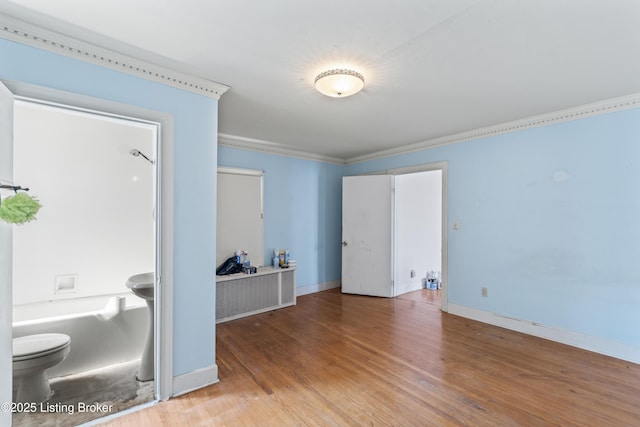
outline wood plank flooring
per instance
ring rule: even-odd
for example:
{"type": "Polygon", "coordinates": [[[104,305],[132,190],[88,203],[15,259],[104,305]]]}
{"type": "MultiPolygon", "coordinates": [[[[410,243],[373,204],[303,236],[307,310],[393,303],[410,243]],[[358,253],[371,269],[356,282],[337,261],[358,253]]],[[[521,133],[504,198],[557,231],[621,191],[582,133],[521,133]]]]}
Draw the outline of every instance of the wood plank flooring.
{"type": "Polygon", "coordinates": [[[471,426],[640,426],[640,365],[619,360],[440,312],[437,292],[421,290],[392,299],[347,295],[332,290],[299,297],[297,306],[217,325],[217,359],[220,383],[116,419],[104,424],[112,427],[169,426],[471,426]]]}

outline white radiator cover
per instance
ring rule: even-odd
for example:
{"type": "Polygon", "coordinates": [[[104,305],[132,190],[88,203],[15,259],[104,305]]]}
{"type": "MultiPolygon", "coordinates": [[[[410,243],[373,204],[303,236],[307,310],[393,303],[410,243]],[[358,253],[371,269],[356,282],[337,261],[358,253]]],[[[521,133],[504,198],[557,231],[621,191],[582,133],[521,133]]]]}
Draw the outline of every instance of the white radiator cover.
{"type": "Polygon", "coordinates": [[[225,276],[217,276],[216,313],[216,322],[219,323],[264,312],[297,304],[296,303],[295,268],[283,269],[274,269],[270,267],[263,267],[258,269],[258,273],[249,275],[241,273],[225,276]]]}

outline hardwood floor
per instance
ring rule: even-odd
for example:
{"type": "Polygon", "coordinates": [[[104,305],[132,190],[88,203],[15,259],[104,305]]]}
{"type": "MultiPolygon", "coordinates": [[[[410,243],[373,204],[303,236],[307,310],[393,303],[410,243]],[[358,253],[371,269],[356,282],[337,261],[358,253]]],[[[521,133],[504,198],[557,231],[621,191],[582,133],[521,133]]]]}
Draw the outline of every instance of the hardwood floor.
{"type": "Polygon", "coordinates": [[[332,290],[299,297],[297,306],[221,324],[217,329],[217,359],[220,383],[111,421],[104,425],[117,427],[164,426],[444,426],[448,425],[513,426],[572,425],[577,426],[640,426],[640,365],[619,360],[440,312],[435,291],[417,291],[392,299],[348,295],[332,290]]]}

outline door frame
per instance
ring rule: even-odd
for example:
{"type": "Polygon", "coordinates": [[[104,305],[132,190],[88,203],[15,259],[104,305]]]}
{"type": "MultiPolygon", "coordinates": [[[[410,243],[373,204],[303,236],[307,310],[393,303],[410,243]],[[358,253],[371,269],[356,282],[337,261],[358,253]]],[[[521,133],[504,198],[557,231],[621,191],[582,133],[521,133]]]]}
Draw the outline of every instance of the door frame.
{"type": "Polygon", "coordinates": [[[441,227],[442,233],[441,264],[441,311],[448,312],[448,229],[447,225],[448,221],[447,215],[448,195],[448,161],[437,162],[405,167],[390,169],[377,172],[379,174],[400,175],[424,172],[440,170],[442,174],[442,223],[441,227]]]}
{"type": "MultiPolygon", "coordinates": [[[[166,400],[173,395],[173,242],[174,217],[173,213],[174,199],[174,128],[172,115],[127,104],[76,94],[16,81],[2,80],[1,82],[13,93],[15,98],[104,115],[157,124],[155,192],[156,190],[156,241],[155,320],[155,398],[161,400],[166,400]]],[[[8,307],[0,306],[3,311],[8,307]]]]}
{"type": "MultiPolygon", "coordinates": [[[[12,309],[6,306],[12,301],[11,271],[12,267],[12,225],[0,220],[0,402],[3,406],[0,412],[0,425],[11,425],[12,413],[6,405],[11,402],[12,396],[12,309]]],[[[13,133],[13,110],[15,98],[8,88],[0,84],[0,183],[7,185],[16,185],[13,181],[13,163],[12,159],[13,133]]],[[[11,194],[10,189],[0,189],[0,197],[11,194]]]]}

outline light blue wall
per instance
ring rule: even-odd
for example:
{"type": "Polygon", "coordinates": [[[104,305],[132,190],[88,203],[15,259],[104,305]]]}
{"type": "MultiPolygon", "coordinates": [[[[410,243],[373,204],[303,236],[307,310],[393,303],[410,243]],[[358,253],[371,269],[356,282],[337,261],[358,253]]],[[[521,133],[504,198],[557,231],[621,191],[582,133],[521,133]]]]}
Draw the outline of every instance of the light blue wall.
{"type": "Polygon", "coordinates": [[[635,267],[640,256],[640,199],[637,195],[640,181],[640,108],[470,141],[429,150],[347,166],[221,147],[216,155],[217,101],[0,39],[0,78],[16,80],[172,113],[175,121],[175,321],[174,372],[177,376],[215,363],[214,289],[215,277],[215,165],[265,170],[265,259],[272,247],[288,247],[298,262],[298,286],[320,284],[340,278],[341,176],[440,161],[448,161],[448,224],[457,218],[461,230],[449,230],[449,302],[544,325],[640,347],[640,309],[640,270],[635,267]],[[489,298],[480,297],[480,286],[489,287],[489,298]]]}
{"type": "Polygon", "coordinates": [[[0,38],[0,79],[14,80],[84,95],[115,101],[171,114],[174,119],[175,168],[174,245],[174,376],[215,365],[215,292],[216,158],[218,101],[139,78],[9,41],[0,38]]]}
{"type": "Polygon", "coordinates": [[[449,302],[513,318],[536,322],[544,326],[612,340],[640,348],[640,270],[638,266],[640,259],[640,108],[579,120],[556,124],[348,166],[345,171],[348,175],[439,161],[448,161],[448,232],[449,302]],[[489,298],[481,298],[481,286],[489,287],[489,298]],[[460,230],[451,230],[453,219],[460,221],[460,230]]]}
{"type": "Polygon", "coordinates": [[[264,170],[265,250],[265,263],[267,263],[274,248],[290,249],[292,257],[297,263],[296,279],[298,287],[321,284],[340,279],[341,271],[341,182],[344,166],[324,162],[301,159],[227,147],[220,147],[218,151],[218,164],[222,166],[264,170]]]}

